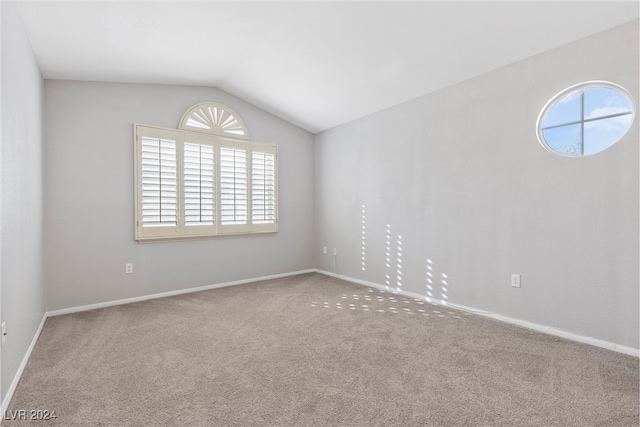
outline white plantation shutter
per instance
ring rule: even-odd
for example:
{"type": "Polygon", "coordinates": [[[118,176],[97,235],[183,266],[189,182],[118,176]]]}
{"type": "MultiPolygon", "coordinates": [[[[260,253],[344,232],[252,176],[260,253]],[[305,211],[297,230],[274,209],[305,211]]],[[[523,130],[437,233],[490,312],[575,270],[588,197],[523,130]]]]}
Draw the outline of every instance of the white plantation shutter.
{"type": "Polygon", "coordinates": [[[186,226],[203,225],[213,225],[215,217],[215,199],[216,193],[215,189],[214,168],[214,147],[210,145],[188,143],[184,143],[184,220],[186,226]]]}
{"type": "Polygon", "coordinates": [[[275,198],[276,194],[275,177],[275,154],[253,150],[252,155],[252,220],[253,224],[274,224],[276,219],[276,207],[275,198]]]}
{"type": "Polygon", "coordinates": [[[139,125],[135,125],[136,187],[136,240],[173,239],[193,238],[235,234],[272,233],[277,231],[277,146],[232,139],[209,134],[139,125]]]}
{"type": "Polygon", "coordinates": [[[248,193],[247,184],[247,150],[230,147],[221,147],[220,152],[220,201],[221,205],[220,216],[222,225],[239,224],[247,224],[247,218],[248,193]]]}
{"type": "Polygon", "coordinates": [[[143,189],[142,200],[143,210],[142,214],[143,226],[175,226],[177,222],[177,201],[176,150],[176,142],[172,140],[151,138],[142,138],[142,185],[143,189]]]}

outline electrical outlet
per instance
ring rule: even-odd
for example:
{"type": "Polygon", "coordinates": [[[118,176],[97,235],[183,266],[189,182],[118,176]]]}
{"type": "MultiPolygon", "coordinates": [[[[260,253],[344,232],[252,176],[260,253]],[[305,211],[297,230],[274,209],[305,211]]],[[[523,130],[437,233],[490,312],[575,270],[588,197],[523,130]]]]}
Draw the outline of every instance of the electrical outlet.
{"type": "Polygon", "coordinates": [[[125,274],[132,274],[133,272],[133,263],[129,263],[125,264],[125,274]]]}
{"type": "Polygon", "coordinates": [[[327,253],[327,247],[325,246],[323,246],[323,254],[326,255],[327,253]]]}
{"type": "Polygon", "coordinates": [[[511,277],[511,286],[514,287],[520,288],[521,286],[521,276],[518,274],[512,274],[511,277]]]}
{"type": "Polygon", "coordinates": [[[336,256],[337,254],[337,248],[333,248],[333,255],[336,256]]]}
{"type": "Polygon", "coordinates": [[[4,346],[6,342],[6,338],[7,334],[6,329],[6,322],[2,322],[1,327],[1,345],[4,346]]]}

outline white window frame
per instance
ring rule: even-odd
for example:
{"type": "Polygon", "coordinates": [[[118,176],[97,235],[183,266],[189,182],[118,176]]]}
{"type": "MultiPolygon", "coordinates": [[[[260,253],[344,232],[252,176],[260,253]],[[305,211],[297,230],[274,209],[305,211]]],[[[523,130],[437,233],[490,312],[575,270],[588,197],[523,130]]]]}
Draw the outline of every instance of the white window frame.
{"type": "Polygon", "coordinates": [[[277,146],[207,133],[203,133],[182,129],[172,129],[134,123],[135,190],[135,241],[179,240],[239,235],[272,234],[278,232],[278,185],[277,146]],[[175,225],[155,226],[147,226],[143,225],[142,186],[142,143],[143,137],[174,140],[176,148],[176,167],[177,219],[175,225]],[[214,186],[215,190],[214,209],[213,225],[185,225],[184,178],[184,142],[214,146],[214,186]],[[246,222],[242,224],[223,224],[221,217],[221,168],[220,153],[222,148],[234,148],[246,151],[246,198],[246,222]],[[274,161],[273,182],[273,221],[269,223],[253,223],[252,212],[253,189],[252,184],[252,163],[253,153],[266,153],[273,156],[274,161]]]}

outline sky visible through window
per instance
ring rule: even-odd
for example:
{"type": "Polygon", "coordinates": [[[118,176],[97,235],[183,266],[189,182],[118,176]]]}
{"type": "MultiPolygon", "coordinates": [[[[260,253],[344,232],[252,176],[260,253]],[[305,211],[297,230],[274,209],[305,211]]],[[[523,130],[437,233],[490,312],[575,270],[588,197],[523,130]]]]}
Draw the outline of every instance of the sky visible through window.
{"type": "Polygon", "coordinates": [[[633,119],[633,110],[629,99],[617,90],[607,87],[586,87],[571,92],[559,100],[547,111],[542,124],[542,134],[547,146],[554,151],[564,155],[575,156],[594,154],[607,148],[619,140],[629,128],[633,119]]]}

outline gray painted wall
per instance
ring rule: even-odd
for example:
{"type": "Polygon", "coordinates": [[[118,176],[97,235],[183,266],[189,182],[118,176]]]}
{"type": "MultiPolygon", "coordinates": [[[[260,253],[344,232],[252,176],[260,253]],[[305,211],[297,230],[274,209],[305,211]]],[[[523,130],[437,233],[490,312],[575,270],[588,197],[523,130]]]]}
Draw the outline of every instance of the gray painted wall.
{"type": "Polygon", "coordinates": [[[313,268],[312,238],[313,222],[313,135],[233,96],[214,88],[46,80],[44,116],[45,238],[46,309],[52,310],[258,277],[313,268]],[[138,243],[134,241],[134,197],[133,122],[176,128],[184,112],[192,106],[203,101],[213,101],[225,104],[237,112],[246,124],[252,140],[279,145],[279,232],[273,236],[220,238],[203,240],[159,243],[138,243]],[[127,262],[134,262],[134,274],[124,275],[124,269],[127,262]]]}
{"type": "Polygon", "coordinates": [[[0,265],[0,283],[2,320],[6,322],[8,335],[6,344],[2,348],[2,382],[1,393],[3,400],[32,341],[44,314],[42,203],[42,107],[43,85],[40,73],[15,5],[7,2],[0,2],[2,10],[2,71],[1,75],[2,129],[0,150],[1,160],[1,222],[1,239],[2,255],[0,265]]]}
{"type": "Polygon", "coordinates": [[[635,348],[639,348],[638,157],[638,116],[631,131],[617,145],[589,158],[564,158],[545,151],[537,141],[535,129],[538,112],[552,96],[570,85],[590,80],[609,80],[628,88],[638,103],[638,20],[322,133],[315,138],[316,265],[323,270],[334,271],[331,248],[337,248],[336,273],[384,285],[389,274],[391,287],[397,288],[399,271],[401,289],[499,314],[635,348]],[[510,288],[510,273],[522,274],[522,289],[510,288]],[[364,245],[362,237],[362,206],[366,208],[364,245]],[[323,244],[329,247],[329,255],[321,254],[323,244]],[[386,259],[387,246],[391,254],[388,268],[386,259]],[[365,271],[360,263],[364,251],[365,271]]]}

